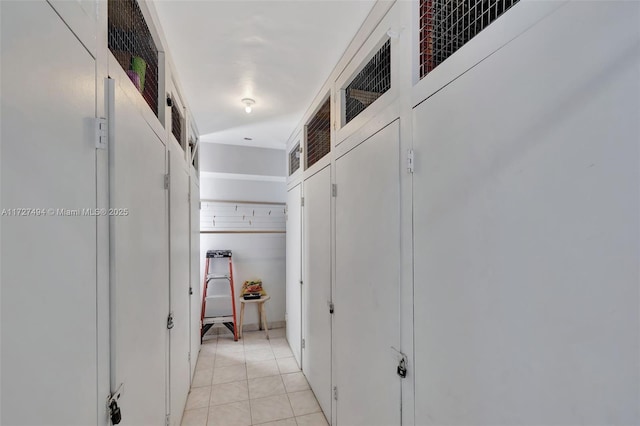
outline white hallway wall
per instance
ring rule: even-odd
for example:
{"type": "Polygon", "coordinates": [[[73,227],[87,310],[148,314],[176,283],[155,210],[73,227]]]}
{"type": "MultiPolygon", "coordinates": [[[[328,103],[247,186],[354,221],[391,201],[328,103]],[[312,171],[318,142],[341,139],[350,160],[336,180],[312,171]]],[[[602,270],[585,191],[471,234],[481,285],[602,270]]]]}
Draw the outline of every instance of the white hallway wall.
{"type": "MultiPolygon", "coordinates": [[[[284,178],[286,167],[282,150],[218,144],[204,143],[200,146],[201,182],[200,196],[202,200],[227,200],[283,203],[287,200],[284,178]]],[[[215,249],[231,249],[233,253],[235,292],[238,296],[244,280],[260,278],[272,299],[266,304],[268,323],[274,326],[283,326],[285,319],[285,233],[281,234],[201,234],[201,264],[200,277],[204,275],[206,250],[215,249]]],[[[248,308],[245,312],[244,321],[248,328],[258,323],[257,309],[248,308]]],[[[238,314],[240,307],[237,303],[238,314]]]]}

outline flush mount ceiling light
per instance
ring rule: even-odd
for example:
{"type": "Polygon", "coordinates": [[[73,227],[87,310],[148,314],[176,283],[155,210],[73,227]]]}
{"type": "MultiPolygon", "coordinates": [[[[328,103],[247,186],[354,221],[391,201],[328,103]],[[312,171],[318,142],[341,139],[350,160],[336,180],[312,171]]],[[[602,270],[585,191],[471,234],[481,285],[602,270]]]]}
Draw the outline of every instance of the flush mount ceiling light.
{"type": "Polygon", "coordinates": [[[255,100],[250,98],[246,98],[242,99],[242,102],[245,106],[245,112],[248,114],[252,112],[252,105],[256,104],[255,103],[255,100]]]}

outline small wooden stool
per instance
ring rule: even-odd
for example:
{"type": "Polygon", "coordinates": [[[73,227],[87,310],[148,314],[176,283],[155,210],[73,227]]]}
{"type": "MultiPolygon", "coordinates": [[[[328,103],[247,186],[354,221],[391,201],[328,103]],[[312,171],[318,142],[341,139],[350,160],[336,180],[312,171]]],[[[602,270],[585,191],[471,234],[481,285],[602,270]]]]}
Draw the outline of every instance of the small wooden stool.
{"type": "Polygon", "coordinates": [[[264,324],[264,328],[266,335],[267,339],[269,339],[268,328],[266,317],[266,312],[264,308],[264,303],[271,298],[268,294],[267,296],[262,296],[258,299],[253,299],[245,300],[244,298],[240,298],[241,309],[240,310],[239,334],[239,338],[242,338],[243,325],[245,304],[250,303],[257,304],[259,317],[259,329],[262,330],[264,324]]]}

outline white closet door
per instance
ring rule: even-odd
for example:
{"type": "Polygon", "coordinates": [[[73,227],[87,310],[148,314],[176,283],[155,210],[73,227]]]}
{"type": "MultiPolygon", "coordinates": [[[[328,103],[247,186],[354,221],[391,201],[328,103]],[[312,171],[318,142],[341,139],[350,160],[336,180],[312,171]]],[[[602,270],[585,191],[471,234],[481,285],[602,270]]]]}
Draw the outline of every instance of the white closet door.
{"type": "Polygon", "coordinates": [[[414,109],[414,140],[417,163],[414,176],[415,312],[415,423],[424,425],[640,424],[638,291],[639,221],[638,183],[640,171],[638,157],[640,102],[638,2],[569,2],[414,109]]]}
{"type": "Polygon", "coordinates": [[[114,107],[115,113],[111,116],[114,132],[110,149],[111,205],[118,208],[128,208],[129,215],[111,217],[112,283],[111,306],[112,334],[112,391],[122,383],[125,389],[120,402],[122,414],[122,425],[164,425],[167,411],[167,381],[169,290],[168,247],[167,192],[164,188],[164,176],[166,172],[165,146],[140,114],[138,107],[145,106],[121,69],[112,61],[111,73],[123,84],[116,82],[114,107]]]}
{"type": "Polygon", "coordinates": [[[334,335],[334,383],[337,387],[337,424],[347,426],[400,425],[400,378],[396,373],[398,360],[392,348],[400,349],[399,294],[400,283],[399,164],[399,122],[395,121],[336,161],[336,266],[334,335]]]}
{"type": "Polygon", "coordinates": [[[329,302],[331,298],[331,168],[327,166],[304,182],[305,204],[303,208],[303,277],[303,335],[305,346],[302,351],[303,370],[327,418],[331,418],[331,315],[329,311],[329,302]]]}
{"type": "Polygon", "coordinates": [[[301,274],[301,236],[302,232],[301,225],[301,183],[288,192],[287,201],[286,248],[286,334],[288,342],[299,365],[301,365],[301,292],[300,286],[301,274]]]}
{"type": "Polygon", "coordinates": [[[96,158],[93,131],[96,98],[95,61],[51,7],[45,1],[4,2],[0,3],[2,56],[0,93],[2,124],[1,209],[44,209],[45,216],[24,210],[3,214],[1,219],[2,289],[0,313],[2,326],[1,381],[2,403],[0,425],[77,425],[96,424],[98,412],[96,372],[96,217],[88,215],[64,216],[55,210],[91,209],[96,207],[96,158]]]}
{"type": "Polygon", "coordinates": [[[190,282],[190,231],[189,178],[184,159],[184,151],[172,140],[169,155],[170,184],[169,191],[170,247],[170,307],[173,318],[174,325],[170,332],[170,423],[175,426],[180,423],[191,381],[189,356],[190,346],[190,299],[189,290],[190,282]]]}
{"type": "Polygon", "coordinates": [[[190,373],[192,378],[195,370],[200,344],[200,330],[201,298],[200,287],[203,277],[200,276],[200,195],[198,181],[196,177],[195,171],[192,170],[192,175],[190,179],[190,187],[191,201],[190,212],[191,218],[190,231],[191,235],[190,242],[190,279],[192,292],[190,300],[190,312],[191,324],[190,328],[191,354],[191,360],[190,373]]]}

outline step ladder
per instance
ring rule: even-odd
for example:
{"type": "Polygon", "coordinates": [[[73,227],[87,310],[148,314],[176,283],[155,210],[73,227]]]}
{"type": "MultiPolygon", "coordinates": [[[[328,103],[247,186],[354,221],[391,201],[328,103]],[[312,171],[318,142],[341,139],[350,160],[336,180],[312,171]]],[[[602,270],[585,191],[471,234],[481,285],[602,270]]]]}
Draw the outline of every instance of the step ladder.
{"type": "Polygon", "coordinates": [[[222,324],[228,328],[234,335],[234,341],[238,341],[238,329],[237,324],[233,275],[232,254],[231,250],[208,250],[206,256],[204,287],[202,302],[201,319],[201,341],[208,330],[216,324],[222,324]],[[228,258],[228,271],[224,271],[224,264],[220,261],[228,258]]]}

